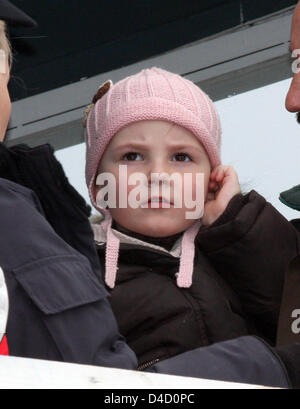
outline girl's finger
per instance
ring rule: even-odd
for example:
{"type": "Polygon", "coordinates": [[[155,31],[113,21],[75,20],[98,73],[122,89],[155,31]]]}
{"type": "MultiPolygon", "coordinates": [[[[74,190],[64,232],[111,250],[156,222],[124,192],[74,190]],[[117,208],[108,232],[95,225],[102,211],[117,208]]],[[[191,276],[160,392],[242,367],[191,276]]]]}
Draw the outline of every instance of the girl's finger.
{"type": "Polygon", "coordinates": [[[211,175],[212,178],[215,179],[217,173],[222,166],[223,165],[220,165],[218,166],[212,170],[211,175]]]}
{"type": "Polygon", "coordinates": [[[215,190],[217,188],[217,184],[214,180],[213,182],[210,182],[209,185],[210,190],[215,190]]]}
{"type": "Polygon", "coordinates": [[[207,196],[207,201],[211,201],[215,200],[215,196],[214,193],[208,193],[207,196]]]}

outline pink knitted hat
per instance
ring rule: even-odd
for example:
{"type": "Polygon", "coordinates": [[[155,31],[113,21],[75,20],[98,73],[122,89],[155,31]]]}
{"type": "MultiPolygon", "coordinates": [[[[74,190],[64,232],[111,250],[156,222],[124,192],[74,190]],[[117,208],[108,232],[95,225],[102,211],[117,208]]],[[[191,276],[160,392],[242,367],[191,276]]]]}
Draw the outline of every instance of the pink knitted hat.
{"type": "MultiPolygon", "coordinates": [[[[118,262],[119,240],[113,233],[111,228],[112,220],[110,213],[107,209],[99,208],[96,202],[95,182],[98,175],[97,172],[101,159],[106,148],[113,137],[120,129],[134,122],[149,120],[163,120],[174,123],[187,129],[195,135],[205,148],[213,168],[221,164],[220,154],[221,140],[221,128],[219,118],[213,103],[209,97],[193,83],[177,74],[171,73],[159,68],[154,67],[150,69],[144,69],[140,73],[128,77],[113,85],[112,81],[108,81],[101,86],[94,98],[93,103],[87,110],[86,127],[86,180],[91,200],[95,208],[105,216],[105,221],[103,225],[107,232],[106,263],[106,270],[105,279],[108,286],[114,288],[118,262]]],[[[194,239],[201,225],[198,220],[183,234],[180,267],[177,277],[177,284],[181,287],[190,287],[192,283],[194,252],[194,239]]]]}

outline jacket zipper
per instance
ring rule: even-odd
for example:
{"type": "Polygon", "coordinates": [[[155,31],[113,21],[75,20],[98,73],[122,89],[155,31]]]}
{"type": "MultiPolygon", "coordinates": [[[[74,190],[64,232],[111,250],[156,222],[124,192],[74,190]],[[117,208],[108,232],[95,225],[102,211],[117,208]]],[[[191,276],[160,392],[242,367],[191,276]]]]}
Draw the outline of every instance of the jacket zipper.
{"type": "Polygon", "coordinates": [[[159,362],[159,359],[154,359],[154,360],[146,362],[147,363],[142,364],[139,366],[138,366],[137,370],[140,371],[144,371],[146,369],[159,362]]]}

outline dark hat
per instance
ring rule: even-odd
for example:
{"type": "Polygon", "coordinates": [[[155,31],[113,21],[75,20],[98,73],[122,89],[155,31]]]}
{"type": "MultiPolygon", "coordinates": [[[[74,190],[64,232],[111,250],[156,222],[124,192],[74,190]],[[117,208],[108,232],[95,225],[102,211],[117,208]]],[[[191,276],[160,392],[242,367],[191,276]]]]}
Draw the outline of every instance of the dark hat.
{"type": "Polygon", "coordinates": [[[21,10],[8,1],[6,0],[0,0],[0,20],[4,20],[8,25],[16,26],[31,27],[35,27],[38,25],[37,24],[32,18],[27,15],[21,10]]]}

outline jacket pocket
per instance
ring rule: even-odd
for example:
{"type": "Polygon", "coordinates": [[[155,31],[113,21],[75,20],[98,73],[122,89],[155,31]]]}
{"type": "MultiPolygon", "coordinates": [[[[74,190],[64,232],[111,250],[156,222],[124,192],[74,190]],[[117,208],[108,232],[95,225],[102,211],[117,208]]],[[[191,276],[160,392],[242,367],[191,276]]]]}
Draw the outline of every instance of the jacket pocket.
{"type": "Polygon", "coordinates": [[[79,254],[73,255],[56,256],[44,258],[23,266],[13,271],[15,277],[24,290],[34,303],[38,309],[47,315],[56,314],[86,304],[92,303],[100,300],[108,296],[108,293],[95,276],[87,259],[79,254]]]}
{"type": "Polygon", "coordinates": [[[30,347],[32,351],[30,356],[39,359],[49,359],[90,365],[95,364],[105,364],[107,358],[109,363],[112,355],[118,355],[110,351],[119,337],[118,331],[112,315],[107,297],[108,293],[104,287],[95,275],[87,259],[79,254],[71,255],[57,256],[44,258],[13,270],[14,277],[32,302],[25,307],[37,310],[38,314],[33,315],[42,322],[32,326],[40,332],[35,335],[30,347]],[[53,343],[60,356],[52,355],[48,350],[53,347],[53,343]],[[43,345],[36,345],[35,339],[40,339],[43,345]]]}

